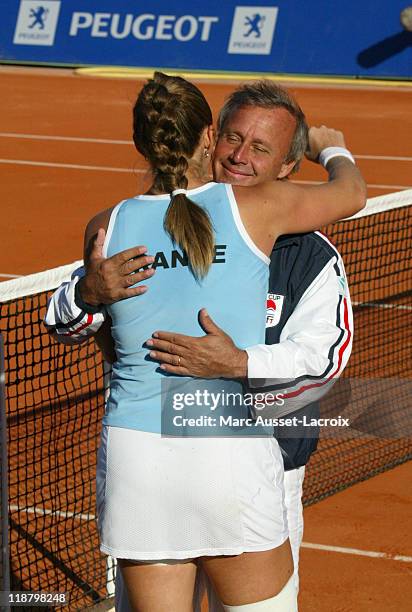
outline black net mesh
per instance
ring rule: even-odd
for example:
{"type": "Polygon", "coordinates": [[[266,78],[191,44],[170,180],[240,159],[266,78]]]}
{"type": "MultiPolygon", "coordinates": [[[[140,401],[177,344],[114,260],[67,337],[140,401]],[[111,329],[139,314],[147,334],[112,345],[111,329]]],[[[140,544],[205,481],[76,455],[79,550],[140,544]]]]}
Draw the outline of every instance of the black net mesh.
{"type": "Polygon", "coordinates": [[[322,429],[318,449],[308,465],[305,481],[304,498],[306,504],[313,503],[331,494],[412,458],[412,364],[411,360],[412,260],[410,256],[412,245],[412,207],[391,208],[389,200],[388,209],[362,218],[335,224],[326,229],[327,236],[336,244],[344,259],[354,311],[354,343],[351,357],[341,379],[321,403],[321,416],[348,415],[352,426],[348,429],[335,429],[333,435],[326,429],[322,429]]]}
{"type": "Polygon", "coordinates": [[[9,562],[8,539],[8,472],[7,449],[7,427],[5,401],[4,353],[3,336],[0,333],[0,592],[9,590],[9,562]]]}
{"type": "MultiPolygon", "coordinates": [[[[59,345],[50,339],[41,323],[50,290],[39,294],[9,300],[1,298],[1,330],[5,343],[6,375],[6,399],[9,475],[9,506],[11,589],[16,590],[66,591],[70,597],[68,610],[84,609],[107,597],[108,577],[105,558],[99,551],[95,519],[95,489],[94,480],[100,423],[104,407],[104,381],[102,361],[93,341],[74,347],[59,345]]],[[[340,430],[332,436],[322,431],[318,450],[311,459],[305,481],[305,504],[312,503],[350,485],[412,458],[411,405],[411,259],[411,206],[404,206],[331,226],[325,231],[343,254],[354,304],[355,338],[352,356],[343,378],[322,403],[323,415],[349,413],[352,419],[351,431],[340,430]]]]}
{"type": "Polygon", "coordinates": [[[99,553],[95,517],[95,486],[94,479],[99,427],[104,405],[104,384],[101,357],[96,352],[94,342],[70,348],[56,343],[45,332],[41,319],[46,307],[48,292],[1,304],[1,327],[5,340],[9,483],[9,529],[11,590],[64,591],[70,594],[70,610],[82,609],[107,596],[105,557],[99,553]]]}

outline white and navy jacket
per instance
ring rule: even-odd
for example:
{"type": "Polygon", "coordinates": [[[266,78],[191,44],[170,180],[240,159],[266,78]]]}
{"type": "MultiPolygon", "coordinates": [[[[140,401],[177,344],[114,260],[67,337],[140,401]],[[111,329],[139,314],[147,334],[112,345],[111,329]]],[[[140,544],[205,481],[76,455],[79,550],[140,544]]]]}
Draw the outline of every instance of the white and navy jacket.
{"type": "MultiPolygon", "coordinates": [[[[267,306],[266,344],[248,348],[248,379],[255,393],[261,390],[279,393],[284,397],[284,406],[264,410],[266,416],[281,417],[292,414],[300,418],[304,413],[308,418],[317,418],[319,411],[317,402],[328,390],[343,370],[350,356],[353,334],[353,320],[350,300],[343,263],[337,250],[323,234],[315,232],[306,234],[282,236],[278,239],[271,256],[269,288],[267,306]]],[[[81,343],[97,331],[106,317],[104,309],[83,309],[80,300],[76,298],[77,281],[85,273],[81,267],[73,273],[72,280],[63,284],[56,290],[49,303],[45,321],[47,328],[61,342],[68,344],[81,343]]],[[[293,432],[286,427],[278,428],[275,432],[282,450],[286,469],[293,469],[306,464],[312,452],[316,449],[318,432],[313,428],[293,426],[293,432]]]]}
{"type": "MultiPolygon", "coordinates": [[[[248,376],[254,391],[270,391],[273,395],[281,393],[285,405],[262,410],[262,416],[296,416],[298,421],[316,419],[319,415],[319,406],[317,402],[330,388],[343,371],[351,352],[353,336],[353,315],[343,262],[337,250],[322,232],[283,236],[278,239],[272,253],[267,308],[266,344],[248,348],[248,376]]],[[[317,445],[318,432],[316,428],[296,425],[296,420],[292,427],[279,427],[274,431],[284,455],[285,469],[293,469],[306,464],[317,445]]]]}

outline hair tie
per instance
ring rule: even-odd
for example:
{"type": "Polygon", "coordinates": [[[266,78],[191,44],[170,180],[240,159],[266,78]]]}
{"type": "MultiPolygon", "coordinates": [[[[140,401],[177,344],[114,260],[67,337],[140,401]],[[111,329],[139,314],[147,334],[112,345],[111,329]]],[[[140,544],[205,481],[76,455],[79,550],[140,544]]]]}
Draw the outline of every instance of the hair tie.
{"type": "Polygon", "coordinates": [[[188,190],[179,188],[180,189],[176,189],[171,192],[171,196],[173,197],[180,194],[187,195],[187,191],[188,190]]]}

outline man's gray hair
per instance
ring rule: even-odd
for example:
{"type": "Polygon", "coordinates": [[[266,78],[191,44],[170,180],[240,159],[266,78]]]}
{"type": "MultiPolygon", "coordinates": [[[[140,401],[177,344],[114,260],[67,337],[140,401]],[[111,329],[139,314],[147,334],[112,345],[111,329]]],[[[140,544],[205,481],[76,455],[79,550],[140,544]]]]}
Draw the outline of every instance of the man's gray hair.
{"type": "Polygon", "coordinates": [[[227,99],[219,114],[218,121],[218,132],[222,131],[228,118],[243,107],[254,106],[270,109],[275,108],[284,108],[296,119],[296,126],[290,148],[284,162],[288,163],[292,161],[296,162],[292,172],[296,172],[299,168],[300,163],[308,146],[308,127],[304,113],[292,95],[286,90],[272,81],[266,80],[262,80],[242,86],[233,92],[227,99]]]}

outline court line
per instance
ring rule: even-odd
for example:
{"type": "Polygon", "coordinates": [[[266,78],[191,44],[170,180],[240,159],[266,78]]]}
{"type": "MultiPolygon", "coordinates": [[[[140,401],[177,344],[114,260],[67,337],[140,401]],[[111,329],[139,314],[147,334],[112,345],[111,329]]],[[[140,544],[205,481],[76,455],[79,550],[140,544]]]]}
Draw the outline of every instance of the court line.
{"type": "MultiPolygon", "coordinates": [[[[116,167],[96,166],[73,164],[58,163],[39,161],[24,160],[4,159],[0,159],[0,163],[6,164],[27,165],[45,167],[76,169],[85,170],[102,171],[126,173],[146,173],[147,169],[135,168],[124,168],[116,167]]],[[[390,189],[407,190],[412,188],[412,185],[398,185],[376,184],[367,184],[367,187],[375,189],[390,189]]],[[[292,182],[303,184],[320,184],[320,181],[296,180],[292,182]]]]}
{"type": "Polygon", "coordinates": [[[133,145],[133,141],[131,140],[101,139],[102,138],[84,137],[58,136],[35,134],[7,132],[0,132],[0,137],[7,138],[14,138],[32,140],[46,140],[78,142],[105,144],[133,145]]]}
{"type": "Polygon", "coordinates": [[[404,156],[389,156],[377,155],[355,154],[356,153],[353,154],[356,159],[371,160],[395,161],[412,161],[412,157],[404,156]]]}
{"type": "MultiPolygon", "coordinates": [[[[79,142],[99,144],[112,144],[132,146],[134,144],[132,140],[102,139],[101,138],[85,137],[57,136],[36,134],[7,132],[0,132],[0,137],[33,140],[67,141],[68,142],[79,142]]],[[[380,155],[358,154],[353,154],[357,159],[391,161],[412,161],[412,156],[390,156],[380,155]]]]}
{"type": "MultiPolygon", "coordinates": [[[[301,547],[309,549],[318,550],[363,556],[371,558],[378,558],[409,563],[412,563],[412,557],[403,555],[398,555],[387,553],[363,550],[354,548],[343,547],[305,542],[302,542],[301,547]]],[[[16,505],[8,505],[11,512],[15,511],[44,516],[50,516],[52,515],[65,518],[74,518],[86,521],[92,521],[96,519],[95,515],[91,514],[78,513],[69,511],[52,510],[38,507],[20,507],[16,505]]]]}
{"type": "Polygon", "coordinates": [[[353,301],[352,304],[354,306],[374,308],[387,309],[394,309],[399,310],[412,311],[412,306],[406,305],[387,304],[383,303],[375,303],[359,302],[353,301]]]}
{"type": "Polygon", "coordinates": [[[36,507],[21,507],[13,504],[8,506],[11,512],[24,512],[30,514],[34,514],[44,516],[54,515],[59,517],[68,518],[75,518],[81,520],[88,521],[92,521],[96,519],[95,515],[91,514],[78,513],[74,512],[67,511],[51,510],[46,508],[36,507]]]}
{"type": "MultiPolygon", "coordinates": [[[[282,82],[291,82],[324,86],[326,88],[330,85],[348,85],[354,87],[379,87],[391,89],[398,87],[408,89],[412,87],[411,79],[404,80],[386,79],[374,79],[358,77],[297,74],[276,74],[265,72],[247,72],[213,71],[167,69],[167,74],[182,76],[183,78],[220,80],[225,79],[236,80],[267,79],[282,82]]],[[[162,70],[162,68],[155,68],[116,66],[82,66],[75,69],[75,74],[114,78],[150,78],[155,70],[162,70]]]]}
{"type": "MultiPolygon", "coordinates": [[[[395,185],[379,184],[375,184],[367,183],[367,187],[369,188],[380,189],[391,189],[404,190],[408,190],[412,188],[412,185],[407,186],[405,185],[395,185]]],[[[294,180],[293,182],[295,183],[306,184],[310,185],[311,184],[317,185],[321,184],[321,181],[299,180],[294,180]]]]}
{"type": "Polygon", "coordinates": [[[0,277],[10,278],[11,279],[15,278],[19,278],[23,275],[8,274],[4,273],[0,273],[0,277]]]}
{"type": "Polygon", "coordinates": [[[0,159],[0,163],[7,164],[25,165],[45,167],[59,168],[74,169],[85,170],[102,171],[126,173],[146,173],[147,170],[136,168],[123,168],[117,167],[95,166],[74,164],[58,163],[38,161],[5,159],[0,159]]]}
{"type": "Polygon", "coordinates": [[[412,557],[410,556],[398,555],[373,551],[367,551],[354,548],[341,547],[335,546],[302,542],[301,547],[309,549],[327,551],[366,557],[373,558],[379,558],[387,560],[397,561],[409,563],[412,563],[412,557]]]}

